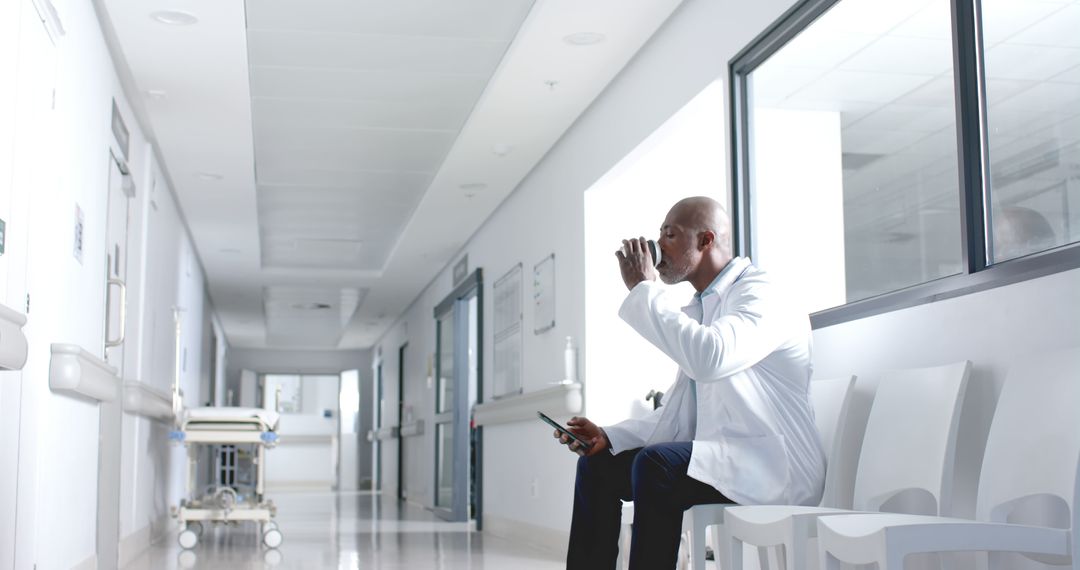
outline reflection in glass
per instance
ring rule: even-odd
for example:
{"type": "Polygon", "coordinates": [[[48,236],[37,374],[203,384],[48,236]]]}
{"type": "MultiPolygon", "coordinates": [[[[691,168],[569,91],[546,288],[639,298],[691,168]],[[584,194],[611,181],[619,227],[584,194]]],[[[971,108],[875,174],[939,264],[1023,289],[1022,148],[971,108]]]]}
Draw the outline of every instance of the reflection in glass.
{"type": "Polygon", "coordinates": [[[1080,6],[1075,3],[1046,3],[1023,0],[983,0],[982,5],[985,57],[988,136],[991,180],[988,263],[1000,262],[1080,240],[1080,180],[1080,39],[1080,6]]]}
{"type": "Polygon", "coordinates": [[[949,0],[894,2],[882,0],[841,0],[748,75],[750,134],[750,179],[753,202],[753,249],[756,262],[783,282],[798,283],[808,311],[822,310],[961,272],[962,268],[954,92],[949,0]]]}
{"type": "Polygon", "coordinates": [[[454,360],[454,342],[453,311],[449,311],[438,319],[439,345],[438,381],[436,398],[437,404],[437,413],[453,411],[454,360]]]}
{"type": "Polygon", "coordinates": [[[453,432],[451,423],[437,424],[436,440],[437,444],[437,472],[436,507],[451,509],[452,504],[453,464],[453,432]]]}

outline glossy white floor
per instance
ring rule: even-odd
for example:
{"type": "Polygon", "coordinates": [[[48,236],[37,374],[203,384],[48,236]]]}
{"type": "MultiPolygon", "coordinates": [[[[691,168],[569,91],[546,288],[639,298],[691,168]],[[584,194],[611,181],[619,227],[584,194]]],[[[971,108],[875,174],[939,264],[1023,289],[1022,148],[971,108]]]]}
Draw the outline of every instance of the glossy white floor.
{"type": "Polygon", "coordinates": [[[184,551],[177,545],[175,532],[124,568],[161,570],[178,568],[219,569],[382,569],[386,570],[475,569],[553,570],[563,568],[564,563],[560,556],[472,530],[466,523],[445,523],[426,510],[367,493],[279,493],[272,496],[278,507],[278,522],[285,540],[277,550],[270,550],[262,546],[253,524],[229,528],[207,528],[195,549],[184,551]]]}

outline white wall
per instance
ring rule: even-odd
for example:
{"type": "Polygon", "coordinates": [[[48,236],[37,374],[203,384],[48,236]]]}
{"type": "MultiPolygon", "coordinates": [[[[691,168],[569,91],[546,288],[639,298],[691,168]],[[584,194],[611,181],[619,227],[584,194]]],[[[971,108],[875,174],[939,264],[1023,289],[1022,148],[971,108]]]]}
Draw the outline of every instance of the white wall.
{"type": "MultiPolygon", "coordinates": [[[[620,319],[615,317],[627,293],[613,253],[623,238],[638,236],[659,239],[659,229],[670,207],[678,200],[692,195],[710,195],[727,204],[725,163],[715,159],[726,152],[726,136],[724,132],[724,86],[720,80],[709,86],[667,121],[585,193],[585,258],[586,342],[589,348],[585,362],[586,376],[593,380],[584,387],[590,419],[603,425],[646,414],[654,404],[643,399],[650,390],[667,391],[675,379],[675,371],[669,358],[620,319]]],[[[673,295],[689,300],[695,291],[688,282],[673,286],[673,295]]]]}
{"type": "MultiPolygon", "coordinates": [[[[490,288],[494,280],[520,261],[528,277],[533,265],[552,252],[556,253],[556,327],[540,336],[532,335],[532,312],[525,311],[523,351],[524,389],[532,392],[562,377],[562,352],[566,336],[585,339],[584,224],[583,192],[680,108],[718,78],[726,78],[727,61],[792,4],[786,0],[749,3],[714,0],[687,0],[512,194],[448,264],[467,252],[470,266],[485,268],[485,315],[493,315],[490,288]]],[[[556,445],[546,445],[549,432],[537,421],[485,427],[484,487],[485,529],[494,533],[519,534],[527,528],[538,542],[557,547],[564,542],[570,519],[575,457],[556,445]],[[533,479],[538,481],[536,497],[530,494],[533,479]]],[[[453,289],[448,268],[440,273],[377,345],[383,352],[385,386],[388,402],[396,402],[396,356],[399,345],[409,342],[405,399],[430,426],[434,402],[426,381],[427,358],[434,352],[433,307],[453,289]]],[[[433,433],[426,433],[408,454],[407,481],[410,496],[432,505],[433,433]]],[[[483,341],[486,398],[490,396],[493,342],[488,318],[483,341]]],[[[384,493],[392,494],[397,470],[384,451],[382,476],[384,493]]],[[[387,406],[389,424],[396,423],[396,406],[387,406]]],[[[578,349],[587,357],[588,346],[584,342],[578,349]]]]}
{"type": "MultiPolygon", "coordinates": [[[[183,343],[187,356],[181,383],[192,405],[204,382],[203,345],[209,309],[205,299],[205,281],[167,183],[155,163],[144,133],[131,112],[90,2],[55,2],[67,34],[50,43],[29,0],[4,3],[4,26],[18,28],[16,79],[7,59],[14,36],[6,35],[0,84],[35,85],[35,90],[13,103],[10,97],[0,97],[0,117],[16,117],[12,145],[0,146],[0,152],[15,152],[15,161],[0,160],[0,164],[16,164],[7,191],[26,200],[22,214],[3,215],[10,227],[29,232],[26,268],[5,266],[3,280],[10,285],[21,274],[31,301],[26,330],[31,353],[21,378],[20,450],[0,449],[6,466],[17,462],[19,483],[14,568],[67,568],[93,561],[96,548],[98,445],[98,404],[52,392],[47,385],[51,342],[74,343],[99,356],[103,354],[106,213],[111,103],[115,97],[131,135],[129,164],[136,187],[129,225],[129,311],[124,380],[145,382],[167,390],[172,380],[172,305],[188,310],[183,343]],[[84,249],[81,262],[72,255],[76,204],[84,216],[84,249]],[[21,21],[7,18],[21,11],[21,21]]],[[[167,507],[178,499],[177,486],[182,470],[165,437],[165,426],[125,414],[122,439],[121,556],[131,556],[165,528],[167,507]]],[[[10,549],[0,557],[5,567],[11,567],[10,549]]],[[[0,517],[14,517],[15,511],[4,509],[0,517]]]]}

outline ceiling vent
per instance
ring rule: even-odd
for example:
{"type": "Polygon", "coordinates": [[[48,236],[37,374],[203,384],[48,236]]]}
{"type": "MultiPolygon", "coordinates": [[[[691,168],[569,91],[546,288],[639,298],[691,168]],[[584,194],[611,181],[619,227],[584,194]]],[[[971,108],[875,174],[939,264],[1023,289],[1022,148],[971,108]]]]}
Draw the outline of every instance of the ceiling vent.
{"type": "Polygon", "coordinates": [[[264,304],[266,319],[266,341],[270,346],[296,346],[326,348],[333,348],[338,346],[347,327],[366,294],[366,289],[347,288],[272,286],[264,288],[264,304]]]}

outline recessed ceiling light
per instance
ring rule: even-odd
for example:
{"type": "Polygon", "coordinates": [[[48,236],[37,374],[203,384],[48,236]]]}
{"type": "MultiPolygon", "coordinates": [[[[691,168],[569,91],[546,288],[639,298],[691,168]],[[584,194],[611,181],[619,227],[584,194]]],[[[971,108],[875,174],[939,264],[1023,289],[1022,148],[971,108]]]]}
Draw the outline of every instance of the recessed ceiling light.
{"type": "Polygon", "coordinates": [[[178,26],[192,25],[198,22],[198,18],[190,13],[172,10],[160,11],[154,12],[149,16],[157,22],[169,25],[178,26]]]}
{"type": "Polygon", "coordinates": [[[603,42],[606,38],[605,34],[594,32],[579,32],[565,36],[564,35],[563,41],[570,45],[579,46],[583,46],[594,45],[603,42]]]}
{"type": "Polygon", "coordinates": [[[512,146],[502,143],[495,143],[492,148],[492,153],[497,156],[502,157],[506,156],[513,148],[512,146]]]}
{"type": "Polygon", "coordinates": [[[164,100],[167,96],[167,92],[163,90],[157,89],[150,89],[145,92],[151,98],[157,100],[164,100]]]}
{"type": "Polygon", "coordinates": [[[217,173],[205,172],[200,172],[196,174],[200,179],[210,181],[215,181],[223,179],[223,175],[217,173]]]}

